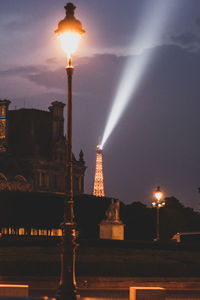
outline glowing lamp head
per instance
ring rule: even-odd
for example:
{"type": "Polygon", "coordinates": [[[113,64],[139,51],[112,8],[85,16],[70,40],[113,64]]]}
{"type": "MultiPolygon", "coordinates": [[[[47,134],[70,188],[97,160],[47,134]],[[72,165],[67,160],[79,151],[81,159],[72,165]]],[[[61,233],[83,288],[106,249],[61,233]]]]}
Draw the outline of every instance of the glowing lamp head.
{"type": "Polygon", "coordinates": [[[69,58],[73,52],[74,53],[77,50],[79,41],[80,39],[80,35],[73,32],[68,32],[61,34],[59,37],[62,49],[66,53],[69,58]]]}
{"type": "Polygon", "coordinates": [[[160,187],[158,186],[155,192],[155,197],[157,201],[160,201],[162,199],[163,195],[164,194],[160,191],[160,187]]]}
{"type": "Polygon", "coordinates": [[[59,37],[61,44],[62,48],[69,58],[73,52],[74,53],[77,50],[79,41],[80,41],[81,35],[85,33],[85,31],[82,27],[82,26],[81,22],[74,17],[74,11],[76,7],[72,3],[68,3],[65,7],[66,11],[66,14],[65,18],[61,20],[58,24],[58,28],[55,30],[55,34],[59,37]]]}

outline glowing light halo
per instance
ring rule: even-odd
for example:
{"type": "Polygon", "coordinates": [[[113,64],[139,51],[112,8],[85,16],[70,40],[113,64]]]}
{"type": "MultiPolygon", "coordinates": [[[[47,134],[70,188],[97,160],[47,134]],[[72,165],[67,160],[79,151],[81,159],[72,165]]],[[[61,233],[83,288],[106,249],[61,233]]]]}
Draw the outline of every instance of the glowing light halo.
{"type": "MultiPolygon", "coordinates": [[[[130,100],[138,87],[142,77],[151,58],[153,54],[152,51],[147,51],[147,52],[137,56],[132,56],[128,58],[121,76],[121,81],[117,90],[109,116],[104,132],[103,137],[101,143],[101,148],[103,148],[108,138],[117,124],[119,120],[126,108],[130,100]]],[[[133,41],[130,48],[132,52],[136,47],[141,48],[141,45],[146,48],[150,48],[157,43],[166,24],[169,19],[169,14],[175,11],[174,3],[169,0],[168,1],[158,0],[148,0],[148,4],[150,4],[146,8],[145,12],[141,19],[142,23],[138,32],[138,38],[133,41]]]]}
{"type": "Polygon", "coordinates": [[[62,49],[66,53],[68,58],[72,56],[70,55],[75,52],[77,50],[79,42],[81,38],[81,36],[80,34],[73,31],[70,31],[63,33],[58,36],[60,40],[62,49]]]}

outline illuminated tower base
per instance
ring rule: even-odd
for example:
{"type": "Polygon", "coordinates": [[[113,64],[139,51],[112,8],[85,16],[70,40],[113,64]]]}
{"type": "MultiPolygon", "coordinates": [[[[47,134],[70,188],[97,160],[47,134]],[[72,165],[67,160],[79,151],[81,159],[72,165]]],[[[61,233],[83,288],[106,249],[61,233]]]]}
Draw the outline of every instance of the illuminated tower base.
{"type": "Polygon", "coordinates": [[[105,196],[104,189],[103,173],[102,156],[102,150],[100,146],[101,145],[97,145],[96,156],[96,167],[95,174],[94,187],[93,194],[94,196],[103,197],[105,196]]]}

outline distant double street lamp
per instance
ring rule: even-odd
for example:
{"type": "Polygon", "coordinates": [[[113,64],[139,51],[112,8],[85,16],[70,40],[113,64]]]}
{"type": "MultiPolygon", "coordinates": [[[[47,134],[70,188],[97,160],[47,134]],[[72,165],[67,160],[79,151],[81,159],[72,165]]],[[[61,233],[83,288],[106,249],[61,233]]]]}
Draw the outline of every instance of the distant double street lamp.
{"type": "Polygon", "coordinates": [[[161,191],[159,186],[158,186],[154,193],[155,200],[153,200],[152,205],[152,206],[156,208],[157,212],[156,217],[156,239],[154,239],[154,241],[158,241],[160,240],[159,223],[160,223],[159,220],[159,212],[160,208],[162,208],[165,204],[165,200],[163,199],[163,195],[162,191],[161,191]]]}
{"type": "Polygon", "coordinates": [[[72,150],[72,77],[74,69],[72,65],[72,59],[71,54],[77,50],[81,35],[85,33],[85,30],[83,30],[81,22],[75,18],[74,14],[75,6],[71,3],[67,3],[65,7],[66,12],[66,16],[58,23],[58,27],[55,32],[59,39],[62,47],[67,57],[67,65],[66,69],[67,75],[67,158],[66,195],[64,202],[64,219],[62,225],[63,235],[61,245],[61,267],[59,289],[57,299],[64,300],[75,300],[77,297],[77,290],[75,274],[75,251],[77,246],[76,241],[76,236],[77,234],[74,219],[73,185],[73,173],[72,150]]]}

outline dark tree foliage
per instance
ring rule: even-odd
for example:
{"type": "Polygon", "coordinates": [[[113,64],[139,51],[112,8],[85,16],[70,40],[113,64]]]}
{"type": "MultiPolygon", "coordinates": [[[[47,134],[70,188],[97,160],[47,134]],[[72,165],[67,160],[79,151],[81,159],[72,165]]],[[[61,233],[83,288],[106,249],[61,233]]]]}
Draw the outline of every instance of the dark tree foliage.
{"type": "Polygon", "coordinates": [[[128,205],[124,205],[122,209],[121,210],[121,218],[125,225],[125,237],[126,239],[137,240],[151,240],[153,235],[154,227],[154,221],[153,217],[152,210],[151,208],[147,208],[147,206],[139,202],[133,202],[132,204],[128,205]]]}
{"type": "Polygon", "coordinates": [[[193,209],[188,207],[184,207],[179,201],[179,200],[174,197],[164,199],[166,200],[166,204],[164,208],[160,209],[160,232],[162,239],[168,239],[178,232],[187,232],[200,231],[200,215],[199,213],[194,211],[193,209]]]}
{"type": "Polygon", "coordinates": [[[111,198],[101,197],[97,197],[90,195],[82,195],[81,196],[77,196],[74,200],[75,220],[78,225],[79,235],[80,238],[98,238],[99,236],[99,225],[102,220],[105,219],[105,212],[107,209],[110,203],[111,198]]]}
{"type": "MultiPolygon", "coordinates": [[[[0,227],[8,226],[29,228],[33,227],[38,228],[58,228],[63,220],[64,202],[64,196],[60,195],[44,193],[12,192],[0,191],[0,227]]],[[[110,203],[111,198],[103,197],[97,197],[85,194],[80,196],[74,197],[74,203],[75,219],[79,233],[79,238],[90,239],[97,239],[99,236],[99,225],[102,220],[106,218],[105,213],[110,203]]],[[[200,231],[200,214],[191,208],[183,206],[177,198],[173,197],[165,198],[166,202],[166,206],[160,209],[160,234],[161,240],[169,240],[172,236],[178,232],[183,232],[200,231]]],[[[120,217],[125,225],[125,239],[132,240],[152,240],[156,234],[156,208],[150,208],[139,202],[134,202],[128,205],[120,202],[120,217]]]]}
{"type": "MultiPolygon", "coordinates": [[[[162,240],[168,240],[172,238],[172,236],[178,232],[200,231],[200,214],[191,208],[183,206],[178,199],[174,197],[166,198],[166,203],[165,207],[161,208],[159,212],[160,214],[160,236],[162,240]]],[[[122,202],[120,202],[120,217],[125,225],[125,239],[132,240],[152,240],[156,235],[156,208],[150,208],[140,202],[133,202],[132,204],[126,205],[122,202]]],[[[105,213],[110,203],[110,198],[95,197],[91,195],[83,195],[75,198],[75,211],[76,219],[79,229],[80,237],[85,238],[99,238],[99,225],[102,220],[105,219],[105,213]]]]}

